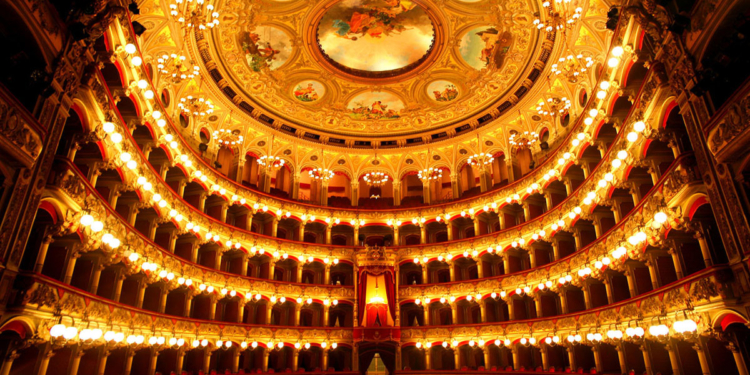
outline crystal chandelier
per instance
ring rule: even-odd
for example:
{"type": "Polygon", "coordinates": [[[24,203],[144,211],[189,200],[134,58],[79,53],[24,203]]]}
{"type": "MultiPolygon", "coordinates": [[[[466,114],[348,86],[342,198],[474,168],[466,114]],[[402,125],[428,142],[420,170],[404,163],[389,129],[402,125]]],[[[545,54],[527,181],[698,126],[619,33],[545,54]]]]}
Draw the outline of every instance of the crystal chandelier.
{"type": "Polygon", "coordinates": [[[192,68],[185,62],[186,58],[184,55],[171,54],[171,55],[164,54],[157,59],[158,64],[157,67],[159,73],[170,77],[172,83],[178,84],[184,80],[193,78],[199,75],[199,66],[193,64],[192,68]]]}
{"type": "Polygon", "coordinates": [[[194,117],[196,119],[205,117],[208,114],[213,113],[214,107],[211,101],[200,96],[195,96],[189,95],[180,99],[178,106],[181,110],[183,112],[194,117]]]}
{"type": "Polygon", "coordinates": [[[536,109],[538,114],[545,117],[555,117],[564,115],[568,111],[571,106],[571,101],[566,97],[550,97],[545,101],[543,100],[539,102],[536,109]]]}
{"type": "Polygon", "coordinates": [[[470,165],[482,166],[487,165],[492,163],[495,158],[488,153],[481,152],[481,141],[477,133],[477,145],[480,152],[473,155],[468,158],[467,163],[470,165]]]}
{"type": "Polygon", "coordinates": [[[219,23],[219,13],[216,11],[212,0],[175,0],[170,5],[170,15],[187,28],[192,28],[197,26],[201,31],[209,27],[216,27],[219,23]]]}
{"type": "Polygon", "coordinates": [[[368,185],[377,187],[383,185],[387,183],[389,179],[388,175],[384,172],[380,171],[373,172],[369,172],[364,175],[363,178],[368,185]]]}
{"type": "Polygon", "coordinates": [[[548,32],[555,30],[558,31],[562,31],[567,28],[571,28],[582,16],[583,8],[579,6],[576,6],[576,2],[572,0],[547,0],[543,2],[544,11],[547,15],[546,20],[542,20],[541,16],[534,20],[534,24],[539,29],[543,29],[548,32]]]}
{"type": "Polygon", "coordinates": [[[262,167],[272,169],[278,169],[285,165],[285,160],[277,156],[271,156],[265,155],[260,158],[257,161],[262,167]]]}
{"type": "Polygon", "coordinates": [[[539,135],[535,132],[525,131],[522,135],[518,133],[512,133],[509,139],[509,143],[515,147],[519,149],[527,148],[532,146],[539,139],[539,135]]]}
{"type": "Polygon", "coordinates": [[[234,131],[227,129],[220,129],[214,131],[213,135],[213,139],[217,140],[220,145],[229,146],[241,145],[245,138],[241,135],[239,135],[239,131],[234,131]]]}
{"type": "Polygon", "coordinates": [[[582,54],[574,55],[569,49],[567,57],[560,57],[559,62],[551,65],[551,74],[555,76],[563,76],[571,83],[577,83],[581,76],[585,76],[585,72],[594,64],[594,60],[590,57],[584,57],[582,54]]]}
{"type": "Polygon", "coordinates": [[[468,164],[473,165],[479,165],[477,166],[487,165],[492,163],[494,159],[495,158],[488,153],[478,153],[480,154],[475,154],[469,157],[467,161],[468,164]]]}
{"type": "Polygon", "coordinates": [[[427,168],[422,170],[418,172],[418,175],[419,179],[424,180],[437,180],[442,178],[442,173],[443,173],[442,169],[438,168],[434,168],[430,167],[432,168],[427,168]]]}
{"type": "Polygon", "coordinates": [[[326,168],[317,168],[309,170],[309,176],[313,179],[317,180],[326,181],[330,180],[334,176],[334,172],[333,171],[326,168]]]}

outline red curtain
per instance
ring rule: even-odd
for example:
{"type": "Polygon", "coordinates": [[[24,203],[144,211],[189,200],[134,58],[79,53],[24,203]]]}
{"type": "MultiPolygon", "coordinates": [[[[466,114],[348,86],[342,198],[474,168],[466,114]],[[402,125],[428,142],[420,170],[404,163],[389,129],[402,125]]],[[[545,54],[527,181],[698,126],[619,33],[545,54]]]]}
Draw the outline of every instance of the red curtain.
{"type": "Polygon", "coordinates": [[[394,275],[392,271],[388,271],[384,277],[386,285],[386,295],[388,302],[388,307],[390,311],[391,316],[395,325],[396,317],[396,310],[395,306],[396,302],[395,293],[394,275]]]}
{"type": "Polygon", "coordinates": [[[367,276],[366,272],[360,272],[358,276],[358,283],[359,281],[358,290],[358,311],[359,325],[363,327],[366,319],[365,314],[366,299],[367,283],[367,276]]]}

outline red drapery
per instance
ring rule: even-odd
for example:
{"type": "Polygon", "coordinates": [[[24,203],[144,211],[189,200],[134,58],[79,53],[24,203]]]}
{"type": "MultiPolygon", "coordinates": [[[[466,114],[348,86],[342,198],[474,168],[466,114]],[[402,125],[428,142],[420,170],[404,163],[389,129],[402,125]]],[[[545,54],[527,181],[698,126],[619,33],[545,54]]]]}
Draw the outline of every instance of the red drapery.
{"type": "MultiPolygon", "coordinates": [[[[366,296],[367,288],[367,275],[369,272],[365,269],[361,269],[358,276],[358,283],[359,281],[357,297],[358,295],[358,320],[360,326],[364,326],[364,322],[366,321],[365,312],[365,308],[367,304],[366,296]]],[[[396,316],[395,279],[394,269],[390,267],[385,272],[385,284],[387,302],[391,317],[395,324],[396,316]]]]}

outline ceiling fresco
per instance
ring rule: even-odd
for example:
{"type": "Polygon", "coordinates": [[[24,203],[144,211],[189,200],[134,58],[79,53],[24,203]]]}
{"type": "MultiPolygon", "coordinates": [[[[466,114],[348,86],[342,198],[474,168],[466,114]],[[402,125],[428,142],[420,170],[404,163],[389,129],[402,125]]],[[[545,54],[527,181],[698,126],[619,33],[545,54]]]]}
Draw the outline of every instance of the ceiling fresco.
{"type": "Polygon", "coordinates": [[[537,5],[529,0],[515,0],[499,2],[476,2],[416,0],[338,0],[315,2],[301,1],[230,1],[220,5],[224,12],[221,27],[214,29],[208,39],[209,49],[228,84],[255,107],[260,107],[285,123],[331,134],[360,134],[363,130],[373,137],[409,134],[470,120],[507,97],[518,88],[536,60],[543,41],[532,23],[537,5]]]}

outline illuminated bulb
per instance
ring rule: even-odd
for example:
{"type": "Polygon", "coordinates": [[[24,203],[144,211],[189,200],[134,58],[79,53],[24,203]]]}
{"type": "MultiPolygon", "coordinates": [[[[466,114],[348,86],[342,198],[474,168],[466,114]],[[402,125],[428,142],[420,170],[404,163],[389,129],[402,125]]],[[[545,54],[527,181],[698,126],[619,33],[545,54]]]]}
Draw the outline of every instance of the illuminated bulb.
{"type": "Polygon", "coordinates": [[[602,99],[606,98],[607,92],[603,90],[601,90],[597,92],[596,97],[601,100],[602,99]]]}
{"type": "Polygon", "coordinates": [[[622,161],[619,159],[614,159],[611,164],[613,165],[611,166],[615,169],[619,168],[622,165],[622,161]]]}
{"type": "Polygon", "coordinates": [[[134,44],[130,43],[127,43],[124,48],[126,53],[130,54],[134,54],[137,50],[136,46],[134,44]]]}
{"type": "Polygon", "coordinates": [[[662,224],[666,222],[668,219],[667,215],[663,212],[659,212],[655,214],[654,218],[657,222],[662,224]]]}
{"type": "Polygon", "coordinates": [[[633,142],[635,142],[638,138],[638,134],[635,132],[629,132],[627,136],[627,140],[632,143],[633,142]]]}
{"type": "Polygon", "coordinates": [[[618,57],[622,56],[624,50],[622,46],[616,46],[611,51],[613,56],[618,57]]]}
{"type": "Polygon", "coordinates": [[[603,90],[607,90],[610,86],[610,83],[607,81],[602,81],[600,84],[600,88],[603,90]]]}
{"type": "Polygon", "coordinates": [[[614,57],[613,57],[609,59],[607,63],[609,67],[613,68],[617,66],[618,65],[620,60],[618,58],[614,57]]]}

